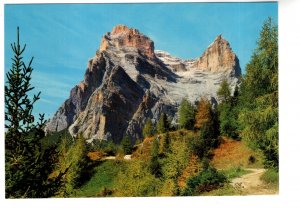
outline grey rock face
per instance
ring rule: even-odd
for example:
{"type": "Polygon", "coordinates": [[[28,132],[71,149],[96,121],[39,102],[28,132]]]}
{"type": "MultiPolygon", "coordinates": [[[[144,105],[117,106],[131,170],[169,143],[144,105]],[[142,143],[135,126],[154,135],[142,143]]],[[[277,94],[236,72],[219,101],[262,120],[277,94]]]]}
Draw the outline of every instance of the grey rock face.
{"type": "Polygon", "coordinates": [[[69,98],[62,105],[51,120],[46,125],[46,132],[54,132],[67,128],[72,135],[83,133],[86,138],[112,140],[118,144],[125,135],[129,135],[134,140],[142,137],[142,128],[148,117],[156,122],[160,116],[164,111],[176,124],[177,111],[182,98],[188,98],[192,103],[204,96],[218,103],[216,94],[221,82],[224,78],[228,80],[233,92],[234,88],[239,82],[240,69],[238,60],[226,40],[217,38],[204,54],[200,60],[182,60],[162,51],[154,51],[154,45],[152,41],[138,31],[124,26],[116,26],[112,33],[106,34],[102,40],[100,48],[96,55],[89,62],[84,76],[84,80],[72,89],[69,98]],[[206,70],[203,61],[210,58],[212,53],[214,65],[206,70]],[[218,58],[222,59],[222,65],[218,65],[218,58]],[[145,44],[140,40],[145,40],[145,44]]]}
{"type": "Polygon", "coordinates": [[[96,88],[98,88],[102,81],[107,64],[107,62],[103,56],[103,54],[98,55],[100,56],[96,56],[91,60],[90,60],[84,76],[84,80],[77,85],[71,89],[70,96],[62,105],[55,114],[46,125],[45,129],[46,133],[60,131],[70,126],[76,119],[80,112],[82,112],[85,108],[87,103],[90,96],[96,88]]]}

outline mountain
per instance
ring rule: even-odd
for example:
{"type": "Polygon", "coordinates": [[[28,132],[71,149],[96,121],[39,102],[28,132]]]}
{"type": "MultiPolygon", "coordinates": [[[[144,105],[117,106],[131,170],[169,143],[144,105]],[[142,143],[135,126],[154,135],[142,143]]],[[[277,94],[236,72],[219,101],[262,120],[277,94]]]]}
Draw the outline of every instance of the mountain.
{"type": "Polygon", "coordinates": [[[232,89],[238,84],[241,73],[238,58],[233,52],[228,42],[222,36],[218,36],[204,52],[199,59],[185,60],[172,56],[166,52],[154,49],[154,42],[148,37],[136,30],[123,25],[118,25],[110,32],[105,34],[102,39],[101,44],[94,57],[90,59],[83,80],[71,90],[70,96],[62,105],[46,125],[45,129],[47,133],[60,131],[67,128],[72,135],[83,133],[86,138],[112,140],[118,144],[125,135],[129,135],[133,140],[141,138],[141,130],[147,118],[151,118],[153,122],[157,121],[163,111],[176,123],[178,106],[183,98],[187,98],[192,102],[199,100],[201,96],[207,97],[214,103],[218,102],[216,93],[222,80],[226,77],[232,89]]]}

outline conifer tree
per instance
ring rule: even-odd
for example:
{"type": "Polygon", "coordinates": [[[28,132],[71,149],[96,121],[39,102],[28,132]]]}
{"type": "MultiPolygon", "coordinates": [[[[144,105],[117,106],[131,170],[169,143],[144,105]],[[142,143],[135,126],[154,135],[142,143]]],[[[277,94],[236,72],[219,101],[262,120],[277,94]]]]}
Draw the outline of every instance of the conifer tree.
{"type": "Polygon", "coordinates": [[[121,144],[122,148],[125,154],[126,155],[131,154],[133,148],[131,140],[129,136],[127,135],[122,139],[121,144]]]}
{"type": "Polygon", "coordinates": [[[162,113],[157,124],[157,131],[159,134],[164,133],[168,131],[170,126],[168,120],[167,115],[164,113],[162,113]]]}
{"type": "Polygon", "coordinates": [[[179,126],[182,128],[190,129],[194,128],[195,116],[195,109],[193,105],[185,98],[181,101],[178,111],[179,119],[178,118],[179,126]]]}
{"type": "Polygon", "coordinates": [[[270,17],[263,25],[258,42],[258,45],[252,56],[251,60],[246,67],[246,74],[241,86],[241,96],[240,103],[241,109],[239,115],[239,119],[242,130],[241,135],[244,140],[262,151],[264,155],[266,167],[272,167],[278,169],[278,105],[278,31],[277,27],[270,17]]]}
{"type": "Polygon", "coordinates": [[[144,138],[152,136],[154,134],[154,130],[153,125],[151,119],[147,119],[142,132],[143,132],[143,136],[144,138]]]}
{"type": "Polygon", "coordinates": [[[217,94],[220,100],[220,102],[223,102],[228,103],[230,99],[231,95],[230,87],[227,80],[225,79],[223,79],[220,86],[219,91],[218,89],[217,94]]]}
{"type": "Polygon", "coordinates": [[[238,130],[238,115],[237,111],[238,111],[237,107],[238,95],[238,88],[236,85],[235,90],[233,96],[231,96],[230,87],[226,79],[224,79],[221,84],[219,89],[217,92],[218,98],[220,99],[220,103],[218,106],[219,117],[220,123],[220,131],[222,135],[236,139],[239,137],[238,130]]]}
{"type": "Polygon", "coordinates": [[[38,197],[48,197],[54,194],[57,190],[59,181],[50,181],[48,177],[54,167],[55,161],[55,148],[44,148],[40,140],[44,137],[44,132],[42,129],[45,123],[43,114],[40,114],[39,121],[35,121],[33,114],[33,107],[36,101],[40,99],[40,92],[31,99],[29,93],[35,88],[30,85],[33,68],[31,66],[33,59],[32,57],[28,65],[23,62],[23,54],[27,45],[20,46],[19,29],[17,27],[17,41],[10,45],[14,54],[11,70],[6,73],[5,98],[5,126],[6,130],[5,137],[5,181],[6,197],[12,198],[29,197],[33,198],[38,197]]]}
{"type": "Polygon", "coordinates": [[[154,140],[153,144],[152,145],[151,154],[150,167],[149,165],[151,174],[156,175],[154,176],[159,177],[161,174],[161,166],[160,166],[158,154],[159,154],[159,142],[158,140],[154,140]]]}
{"type": "Polygon", "coordinates": [[[170,136],[169,132],[166,132],[164,136],[163,134],[161,141],[160,150],[159,154],[164,154],[164,155],[169,152],[170,152],[170,136]]]}

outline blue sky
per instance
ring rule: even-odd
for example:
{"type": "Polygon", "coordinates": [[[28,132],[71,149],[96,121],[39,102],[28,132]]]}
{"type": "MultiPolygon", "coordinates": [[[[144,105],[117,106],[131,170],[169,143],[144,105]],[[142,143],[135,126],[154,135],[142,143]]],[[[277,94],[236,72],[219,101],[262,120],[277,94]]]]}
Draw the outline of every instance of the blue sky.
{"type": "Polygon", "coordinates": [[[220,34],[229,41],[233,50],[240,60],[241,67],[244,73],[245,65],[249,62],[252,52],[256,48],[256,43],[263,22],[270,16],[277,24],[278,14],[278,3],[171,3],[167,4],[49,4],[5,5],[5,73],[10,69],[12,52],[9,44],[16,40],[16,27],[20,26],[21,42],[27,44],[24,58],[27,63],[30,57],[34,55],[32,85],[35,86],[35,92],[42,91],[41,100],[35,105],[35,113],[43,112],[47,118],[51,117],[62,103],[69,95],[70,89],[76,84],[83,79],[84,74],[88,60],[93,57],[100,44],[101,38],[105,33],[110,31],[116,24],[124,24],[138,29],[154,41],[155,49],[164,50],[183,59],[190,59],[199,57],[210,43],[220,34]]]}

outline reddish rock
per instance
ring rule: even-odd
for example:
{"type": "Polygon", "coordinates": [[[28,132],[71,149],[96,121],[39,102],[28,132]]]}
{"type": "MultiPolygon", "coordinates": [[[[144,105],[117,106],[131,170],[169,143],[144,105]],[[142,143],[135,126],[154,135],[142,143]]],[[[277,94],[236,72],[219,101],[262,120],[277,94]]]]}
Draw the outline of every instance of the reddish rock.
{"type": "Polygon", "coordinates": [[[114,27],[111,33],[107,33],[104,37],[103,35],[102,41],[100,47],[100,51],[104,51],[112,47],[119,49],[125,48],[127,47],[131,47],[135,48],[141,52],[141,53],[150,58],[155,58],[154,49],[154,44],[152,40],[148,37],[140,33],[137,29],[129,28],[127,26],[121,25],[116,25],[118,26],[114,27]]]}

